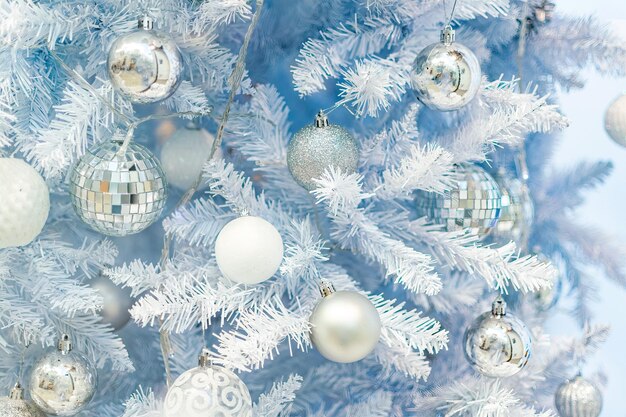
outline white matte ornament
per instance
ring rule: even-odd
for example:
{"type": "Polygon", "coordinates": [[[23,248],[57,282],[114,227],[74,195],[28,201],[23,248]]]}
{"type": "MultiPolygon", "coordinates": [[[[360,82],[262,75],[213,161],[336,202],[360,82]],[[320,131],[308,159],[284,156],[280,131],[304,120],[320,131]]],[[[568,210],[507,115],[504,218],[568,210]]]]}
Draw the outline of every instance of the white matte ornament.
{"type": "Polygon", "coordinates": [[[94,367],[86,358],[77,352],[73,351],[69,336],[63,335],[56,349],[48,351],[36,362],[31,371],[29,387],[30,396],[39,408],[49,415],[68,416],[76,414],[86,407],[92,399],[96,389],[97,377],[94,367]]]}
{"type": "Polygon", "coordinates": [[[457,110],[468,104],[475,96],[480,86],[481,80],[481,70],[479,62],[474,53],[468,48],[461,44],[454,41],[454,30],[450,27],[446,27],[442,32],[441,41],[428,46],[419,53],[413,65],[411,76],[413,88],[418,99],[427,106],[432,109],[443,111],[457,110]]]}
{"type": "Polygon", "coordinates": [[[342,363],[351,363],[363,359],[373,351],[379,341],[381,333],[381,321],[377,310],[368,298],[355,291],[335,291],[331,284],[323,283],[321,289],[323,297],[316,306],[309,320],[311,327],[311,341],[321,355],[332,361],[342,363]]]}
{"type": "Polygon", "coordinates": [[[49,191],[45,182],[39,173],[23,160],[14,158],[0,158],[0,197],[3,201],[0,205],[0,248],[21,246],[29,244],[39,235],[48,217],[50,205],[49,191]]]}
{"type": "Polygon", "coordinates": [[[243,216],[229,222],[220,232],[215,242],[215,254],[217,263],[220,270],[225,277],[237,283],[252,285],[262,282],[270,278],[276,273],[282,262],[283,256],[283,240],[277,229],[269,222],[259,217],[253,216],[243,216]]]}
{"type": "Polygon", "coordinates": [[[600,390],[593,384],[581,376],[578,376],[571,381],[567,381],[559,387],[555,395],[555,405],[561,417],[598,417],[602,411],[603,401],[600,390]]]}
{"type": "Polygon", "coordinates": [[[605,128],[610,137],[619,145],[626,147],[626,94],[620,96],[611,103],[607,109],[605,115],[605,128]]]}
{"type": "Polygon", "coordinates": [[[148,18],[142,18],[139,23],[139,29],[131,33],[121,36],[113,42],[110,48],[107,63],[108,73],[114,88],[130,100],[137,103],[150,103],[166,99],[175,92],[182,79],[182,69],[183,61],[178,47],[169,35],[153,30],[153,21],[148,18]]]}
{"type": "Polygon", "coordinates": [[[231,371],[222,367],[211,365],[208,352],[204,350],[200,358],[200,366],[192,369],[179,376],[168,390],[163,407],[163,417],[252,417],[252,400],[248,389],[243,381],[231,371]]]}
{"type": "Polygon", "coordinates": [[[24,399],[24,391],[20,385],[18,383],[11,391],[10,396],[0,398],[0,416],[5,417],[45,417],[45,414],[31,402],[24,399]]]}
{"type": "Polygon", "coordinates": [[[526,365],[531,355],[531,340],[530,333],[524,323],[512,315],[506,313],[506,302],[499,296],[492,305],[492,310],[481,315],[469,326],[465,333],[464,344],[466,357],[472,366],[483,375],[496,378],[510,377],[521,371],[526,365]]]}
{"type": "MultiPolygon", "coordinates": [[[[186,127],[177,130],[164,144],[161,151],[161,163],[167,179],[168,183],[183,191],[189,190],[200,175],[203,167],[209,156],[215,139],[212,134],[196,125],[191,124],[186,127]]],[[[221,153],[219,147],[216,152],[218,158],[221,153]]]]}

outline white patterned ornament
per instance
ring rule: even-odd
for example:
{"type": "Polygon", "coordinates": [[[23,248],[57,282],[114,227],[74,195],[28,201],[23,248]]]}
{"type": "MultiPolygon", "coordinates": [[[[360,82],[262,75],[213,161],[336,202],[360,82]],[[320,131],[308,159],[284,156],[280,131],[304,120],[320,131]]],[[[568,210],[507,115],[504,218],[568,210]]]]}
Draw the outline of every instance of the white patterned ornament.
{"type": "Polygon", "coordinates": [[[163,417],[252,417],[252,401],[248,388],[240,378],[230,370],[211,364],[210,354],[205,348],[200,356],[199,366],[188,371],[179,376],[168,390],[164,403],[163,417]]]}
{"type": "Polygon", "coordinates": [[[0,398],[0,416],[5,417],[45,417],[45,414],[31,402],[24,399],[24,391],[18,382],[11,391],[9,396],[0,398]]]}
{"type": "MultiPolygon", "coordinates": [[[[190,124],[185,127],[179,129],[166,141],[161,150],[161,155],[160,160],[167,179],[168,183],[181,190],[186,191],[190,189],[200,175],[203,167],[209,156],[215,139],[213,135],[196,124],[190,124]]],[[[220,157],[221,153],[219,147],[216,151],[216,157],[220,157]]]]}
{"type": "Polygon", "coordinates": [[[50,206],[49,190],[45,182],[39,173],[23,160],[14,158],[0,158],[0,197],[3,201],[0,205],[0,248],[22,246],[31,243],[40,233],[47,219],[50,206]]]}
{"type": "Polygon", "coordinates": [[[372,352],[378,343],[381,335],[381,321],[377,309],[368,298],[355,291],[335,291],[334,287],[328,282],[323,282],[320,290],[323,297],[316,306],[309,319],[311,330],[310,336],[313,344],[322,356],[332,361],[342,363],[350,363],[358,361],[364,358],[372,352]]]}
{"type": "Polygon", "coordinates": [[[618,144],[626,147],[626,94],[623,94],[613,101],[606,110],[605,117],[605,128],[610,137],[618,144]]]}
{"type": "Polygon", "coordinates": [[[558,389],[555,395],[555,405],[561,417],[598,417],[602,411],[603,401],[600,390],[593,384],[580,375],[575,378],[562,384],[558,389]]]}
{"type": "Polygon", "coordinates": [[[270,278],[276,273],[282,262],[283,256],[283,240],[277,229],[269,222],[259,217],[253,216],[242,216],[231,221],[220,231],[215,244],[215,254],[217,263],[220,270],[225,277],[237,283],[252,285],[262,282],[270,278]]]}
{"type": "Polygon", "coordinates": [[[86,407],[92,399],[96,389],[97,377],[94,367],[85,357],[72,349],[72,345],[68,335],[63,335],[60,340],[57,349],[51,350],[45,354],[36,362],[31,371],[29,387],[30,396],[39,408],[49,415],[68,416],[76,414],[86,407]]]}

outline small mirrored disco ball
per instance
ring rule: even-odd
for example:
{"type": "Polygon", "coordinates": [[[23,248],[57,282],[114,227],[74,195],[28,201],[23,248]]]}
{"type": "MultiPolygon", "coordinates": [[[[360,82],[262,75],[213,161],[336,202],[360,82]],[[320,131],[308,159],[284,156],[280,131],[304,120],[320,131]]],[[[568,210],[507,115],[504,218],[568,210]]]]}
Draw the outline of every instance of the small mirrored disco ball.
{"type": "Polygon", "coordinates": [[[70,180],[70,192],[73,205],[78,216],[87,224],[95,230],[109,236],[123,236],[140,232],[145,229],[158,219],[165,205],[167,189],[166,179],[158,160],[151,152],[141,145],[131,142],[125,152],[119,152],[123,141],[114,140],[105,143],[85,154],[80,160],[72,172],[70,180]]]}
{"type": "Polygon", "coordinates": [[[453,231],[467,229],[481,238],[485,237],[497,223],[501,212],[501,194],[498,184],[484,169],[477,165],[465,163],[457,165],[455,170],[456,180],[451,188],[442,193],[418,191],[415,198],[417,211],[417,215],[421,217],[426,216],[432,223],[444,226],[443,231],[453,231]]]}

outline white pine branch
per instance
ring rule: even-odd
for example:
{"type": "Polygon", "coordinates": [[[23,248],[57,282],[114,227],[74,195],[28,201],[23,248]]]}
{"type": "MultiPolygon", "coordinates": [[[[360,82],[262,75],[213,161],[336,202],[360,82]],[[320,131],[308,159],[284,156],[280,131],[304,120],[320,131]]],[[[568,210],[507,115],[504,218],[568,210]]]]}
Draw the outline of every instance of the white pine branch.
{"type": "Polygon", "coordinates": [[[302,377],[296,374],[291,374],[286,381],[275,382],[269,392],[261,394],[257,402],[254,406],[253,413],[253,417],[279,417],[288,413],[289,408],[302,384],[302,377]]]}

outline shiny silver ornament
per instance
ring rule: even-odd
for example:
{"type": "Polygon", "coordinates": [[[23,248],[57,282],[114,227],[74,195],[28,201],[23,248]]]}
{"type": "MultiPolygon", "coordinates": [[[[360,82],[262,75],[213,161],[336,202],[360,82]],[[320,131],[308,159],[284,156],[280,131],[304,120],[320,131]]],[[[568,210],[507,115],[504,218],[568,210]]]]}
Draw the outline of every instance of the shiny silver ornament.
{"type": "Polygon", "coordinates": [[[418,99],[427,106],[432,109],[443,111],[457,110],[468,104],[475,96],[478,91],[481,81],[481,69],[478,60],[473,52],[462,44],[455,42],[455,31],[449,26],[442,31],[441,42],[429,45],[419,53],[414,62],[411,76],[412,86],[418,99]]]}
{"type": "Polygon", "coordinates": [[[163,417],[207,417],[211,416],[230,417],[252,417],[252,401],[248,388],[240,378],[230,370],[211,364],[209,352],[205,348],[200,357],[199,366],[186,372],[179,376],[168,390],[163,407],[163,417]]]}
{"type": "Polygon", "coordinates": [[[139,30],[122,36],[115,40],[110,47],[107,63],[108,73],[113,86],[117,90],[130,100],[137,103],[150,103],[166,99],[175,92],[182,79],[182,73],[183,61],[178,47],[171,37],[163,33],[153,30],[153,21],[148,18],[142,18],[139,23],[139,30]]]}
{"type": "Polygon", "coordinates": [[[116,285],[108,278],[101,274],[88,282],[90,287],[98,291],[103,299],[103,303],[102,308],[99,312],[104,322],[111,325],[115,331],[124,327],[129,321],[131,317],[129,310],[132,306],[133,302],[130,289],[126,288],[122,288],[116,285]]]}
{"type": "Polygon", "coordinates": [[[465,332],[464,345],[466,357],[472,366],[483,375],[496,378],[509,377],[515,375],[525,367],[531,355],[531,338],[530,333],[525,324],[515,317],[506,313],[506,302],[499,296],[492,305],[492,310],[481,315],[475,320],[465,332]]]}
{"type": "Polygon", "coordinates": [[[0,416],[5,417],[46,417],[44,413],[32,403],[24,399],[24,391],[19,383],[11,390],[9,397],[0,397],[0,416]]]}
{"type": "Polygon", "coordinates": [[[123,236],[140,232],[156,221],[159,217],[165,205],[167,194],[167,183],[159,162],[148,149],[132,141],[126,150],[122,149],[122,140],[113,140],[102,144],[93,150],[87,152],[73,169],[70,179],[70,194],[75,211],[81,219],[95,230],[109,236],[123,236]]]}
{"type": "Polygon", "coordinates": [[[500,216],[493,232],[494,236],[499,240],[504,241],[513,241],[517,243],[519,247],[523,247],[527,244],[534,218],[534,206],[527,186],[520,180],[509,175],[501,169],[494,177],[499,187],[501,194],[501,207],[500,216]]]}
{"type": "Polygon", "coordinates": [[[578,376],[571,381],[567,381],[559,387],[555,395],[555,405],[561,417],[598,417],[602,411],[603,401],[600,390],[593,384],[581,376],[578,376]]]}
{"type": "Polygon", "coordinates": [[[357,141],[347,130],[340,126],[330,124],[324,112],[319,111],[314,125],[304,127],[296,133],[288,145],[287,156],[288,167],[294,179],[302,186],[309,191],[315,189],[318,185],[312,180],[320,178],[325,171],[332,167],[348,174],[356,173],[359,157],[359,147],[357,141]]]}
{"type": "Polygon", "coordinates": [[[310,337],[313,344],[322,356],[332,361],[343,363],[349,363],[358,361],[364,358],[372,352],[379,341],[381,333],[381,321],[377,310],[368,298],[354,291],[336,291],[330,283],[323,283],[321,287],[322,300],[316,306],[309,320],[311,327],[310,337]]]}
{"type": "Polygon", "coordinates": [[[97,381],[96,371],[91,363],[82,355],[72,350],[72,345],[68,335],[63,335],[60,340],[57,349],[50,350],[35,363],[31,371],[29,390],[31,397],[38,407],[48,414],[63,416],[70,416],[78,413],[88,405],[95,392],[97,381]]]}
{"type": "Polygon", "coordinates": [[[626,147],[626,94],[620,96],[611,103],[607,109],[605,115],[605,129],[609,136],[618,144],[626,147]]]}
{"type": "Polygon", "coordinates": [[[486,236],[496,224],[500,217],[502,196],[498,184],[485,170],[475,164],[458,164],[455,170],[456,178],[452,188],[442,193],[416,191],[415,198],[418,217],[426,216],[428,220],[435,224],[443,225],[445,231],[453,231],[466,229],[482,238],[486,236]]]}

